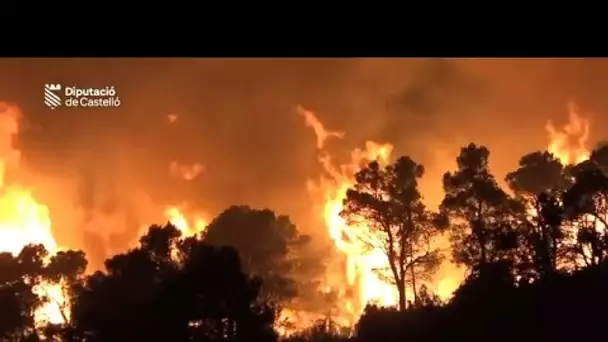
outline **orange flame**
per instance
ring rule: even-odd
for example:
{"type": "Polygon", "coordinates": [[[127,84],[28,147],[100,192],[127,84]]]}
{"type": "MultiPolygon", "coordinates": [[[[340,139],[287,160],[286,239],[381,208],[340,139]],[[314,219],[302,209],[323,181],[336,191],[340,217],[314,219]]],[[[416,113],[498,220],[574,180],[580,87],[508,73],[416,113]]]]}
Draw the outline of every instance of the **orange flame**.
{"type": "MultiPolygon", "coordinates": [[[[586,145],[588,140],[590,128],[590,121],[579,114],[580,110],[575,103],[569,103],[569,122],[562,127],[561,131],[555,129],[550,121],[546,124],[550,139],[548,150],[564,165],[578,164],[589,159],[591,153],[586,145]]],[[[583,220],[586,224],[593,222],[595,230],[602,233],[608,229],[602,222],[591,215],[584,215],[583,220]]],[[[581,222],[576,222],[570,227],[575,234],[581,227],[581,222]]],[[[592,253],[588,247],[583,247],[583,253],[586,257],[590,257],[592,253]]],[[[582,257],[576,262],[584,263],[582,257]]],[[[575,241],[568,241],[570,244],[575,243],[575,241]]]]}
{"type": "MultiPolygon", "coordinates": [[[[13,146],[13,139],[19,130],[18,120],[22,116],[18,108],[4,103],[0,103],[0,252],[8,252],[17,255],[26,244],[42,244],[52,254],[56,253],[59,249],[52,234],[50,217],[48,208],[44,205],[38,203],[31,193],[24,188],[14,185],[8,185],[7,176],[10,172],[16,170],[18,166],[20,153],[13,146]]],[[[33,289],[37,294],[47,296],[50,300],[35,312],[35,319],[38,324],[45,322],[57,324],[64,321],[61,309],[65,301],[62,289],[59,284],[43,284],[33,289]]],[[[63,313],[69,318],[69,312],[63,313]]]]}
{"type": "MultiPolygon", "coordinates": [[[[345,257],[344,279],[339,279],[334,273],[328,274],[327,281],[330,287],[343,290],[345,279],[348,290],[340,292],[343,297],[343,314],[352,324],[358,318],[366,304],[372,302],[386,306],[395,305],[398,297],[394,285],[385,282],[385,275],[379,276],[378,269],[384,269],[387,265],[387,259],[380,247],[372,248],[362,243],[362,234],[367,239],[375,233],[370,231],[365,222],[361,222],[355,227],[349,226],[340,215],[347,190],[355,183],[353,176],[363,162],[376,160],[383,164],[388,164],[393,148],[390,144],[366,143],[365,149],[357,149],[351,153],[351,161],[347,164],[336,167],[332,162],[331,155],[324,150],[326,140],[330,137],[344,138],[344,132],[328,131],[312,112],[299,107],[297,112],[305,118],[307,126],[312,127],[316,135],[318,148],[320,152],[319,160],[326,174],[317,182],[308,181],[309,192],[316,194],[320,193],[322,197],[322,217],[334,245],[345,257]]],[[[590,153],[586,147],[589,134],[589,121],[579,115],[578,108],[573,103],[569,105],[569,122],[558,130],[550,121],[545,125],[551,140],[547,149],[565,164],[578,163],[589,158],[590,153]]],[[[449,298],[458,285],[462,276],[459,272],[446,272],[440,279],[436,279],[435,289],[438,296],[443,299],[449,298]]],[[[454,269],[454,265],[445,265],[441,268],[448,266],[454,269]]]]}
{"type": "Polygon", "coordinates": [[[350,325],[359,317],[367,303],[372,302],[386,306],[391,306],[397,304],[397,292],[393,285],[386,282],[382,279],[384,275],[379,274],[379,269],[385,269],[389,261],[379,245],[371,247],[363,243],[363,234],[367,237],[376,234],[363,221],[356,227],[349,226],[340,215],[347,190],[354,185],[354,175],[364,162],[376,160],[382,164],[388,164],[393,148],[391,144],[380,144],[368,141],[363,149],[356,149],[351,154],[350,163],[336,167],[332,163],[331,156],[323,150],[325,140],[329,137],[343,138],[344,134],[336,132],[328,132],[312,112],[300,108],[299,113],[305,117],[307,125],[314,129],[317,139],[317,145],[321,153],[319,160],[327,174],[317,182],[309,181],[308,186],[310,192],[321,195],[322,201],[322,215],[329,234],[337,250],[341,252],[345,259],[344,279],[340,279],[332,271],[327,277],[327,281],[330,288],[340,290],[344,288],[345,279],[349,290],[338,294],[343,296],[343,306],[339,315],[346,319],[350,325]]]}
{"type": "MultiPolygon", "coordinates": [[[[356,229],[350,228],[339,214],[346,191],[354,184],[353,175],[365,161],[377,160],[381,163],[388,163],[393,149],[390,144],[366,143],[365,148],[352,151],[349,164],[334,166],[330,155],[324,149],[326,140],[331,137],[344,138],[344,132],[327,131],[312,112],[299,107],[298,111],[305,119],[307,125],[315,130],[317,146],[320,152],[319,160],[327,174],[317,182],[309,182],[309,190],[321,192],[322,198],[322,218],[335,247],[343,255],[345,263],[342,275],[327,273],[327,286],[342,293],[343,302],[343,316],[348,317],[351,323],[358,318],[365,304],[372,301],[382,305],[394,305],[397,301],[396,291],[392,285],[384,282],[375,270],[386,265],[386,257],[379,248],[370,249],[361,243],[360,234],[370,234],[364,223],[356,229]],[[349,290],[344,291],[344,279],[349,290]]],[[[51,254],[56,253],[59,248],[52,234],[52,225],[48,209],[45,205],[38,203],[32,194],[24,188],[8,183],[7,176],[18,167],[20,152],[13,147],[13,139],[19,130],[18,120],[20,116],[18,108],[0,103],[0,251],[16,254],[28,243],[43,244],[51,254]]],[[[590,153],[586,148],[590,125],[588,120],[580,116],[576,106],[572,103],[569,107],[569,122],[558,130],[550,121],[545,125],[550,137],[548,150],[566,164],[577,163],[588,159],[590,153]]],[[[36,322],[62,323],[63,319],[60,307],[66,301],[58,284],[44,284],[36,289],[38,293],[52,297],[53,301],[46,304],[36,312],[36,322]]],[[[187,215],[181,207],[169,206],[164,213],[165,218],[179,229],[186,237],[205,231],[208,221],[203,214],[187,215]]],[[[184,173],[184,167],[172,166],[172,171],[187,179],[195,178],[202,170],[202,166],[196,166],[184,173]]],[[[445,279],[442,292],[450,292],[456,285],[449,279],[445,279]]]]}
{"type": "Polygon", "coordinates": [[[187,237],[192,236],[198,233],[204,232],[208,224],[208,220],[204,218],[201,214],[193,214],[191,220],[187,218],[179,207],[175,206],[170,206],[166,208],[164,215],[166,219],[173,225],[180,230],[183,236],[187,237]]]}
{"type": "Polygon", "coordinates": [[[548,121],[546,125],[546,129],[549,134],[550,143],[547,150],[560,160],[564,165],[577,164],[588,159],[590,155],[589,151],[586,147],[589,135],[590,124],[589,120],[580,116],[578,107],[575,103],[571,102],[568,107],[569,121],[560,130],[555,128],[552,122],[548,121]]]}

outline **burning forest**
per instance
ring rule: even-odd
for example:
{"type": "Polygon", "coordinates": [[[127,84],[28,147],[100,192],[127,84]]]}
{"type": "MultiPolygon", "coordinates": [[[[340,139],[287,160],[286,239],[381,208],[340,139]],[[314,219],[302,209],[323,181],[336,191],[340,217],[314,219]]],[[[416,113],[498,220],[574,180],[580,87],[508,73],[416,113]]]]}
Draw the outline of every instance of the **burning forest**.
{"type": "MultiPolygon", "coordinates": [[[[524,137],[510,136],[513,151],[527,150],[520,156],[496,164],[502,172],[496,173],[494,149],[458,133],[437,143],[420,157],[408,152],[422,133],[410,130],[411,139],[394,136],[393,127],[370,121],[367,138],[353,123],[329,118],[310,101],[297,101],[284,114],[293,126],[302,129],[300,151],[306,151],[316,170],[293,181],[300,190],[274,194],[268,179],[283,177],[294,165],[270,165],[264,173],[245,166],[229,175],[215,170],[212,160],[202,160],[173,149],[172,141],[155,145],[156,152],[135,148],[137,162],[151,167],[148,172],[111,173],[132,161],[128,153],[116,148],[116,165],[95,169],[87,163],[103,156],[79,157],[86,171],[68,181],[35,168],[36,151],[28,157],[28,145],[19,142],[24,131],[34,132],[37,126],[19,103],[0,102],[0,341],[277,341],[366,341],[383,340],[442,341],[455,336],[469,339],[506,341],[531,339],[559,341],[583,336],[594,340],[605,339],[592,312],[608,302],[602,287],[607,284],[608,231],[607,220],[608,150],[592,130],[593,116],[573,102],[561,106],[560,115],[526,130],[544,138],[544,145],[528,144],[524,137]],[[238,190],[240,172],[258,179],[260,202],[247,203],[246,188],[238,190]],[[212,203],[214,188],[225,189],[227,205],[212,203]],[[213,178],[213,171],[220,174],[202,189],[199,180],[213,178]],[[551,323],[533,324],[547,314],[551,323]],[[164,186],[151,185],[150,178],[164,186]]],[[[458,91],[458,101],[471,95],[444,79],[450,70],[440,68],[439,78],[419,77],[400,102],[412,112],[441,111],[430,105],[437,97],[458,91]]],[[[164,130],[192,129],[188,114],[166,109],[156,124],[164,130]]],[[[435,125],[439,131],[447,128],[434,117],[410,116],[410,125],[435,125]]],[[[211,145],[188,146],[188,150],[207,150],[219,160],[230,160],[230,153],[216,152],[211,145]]],[[[364,69],[371,80],[378,65],[371,63],[364,69]]],[[[150,134],[151,140],[172,139],[169,132],[164,136],[150,134]]],[[[237,140],[249,134],[244,130],[232,137],[237,140]]],[[[250,114],[263,120],[253,104],[250,114]]],[[[263,149],[255,155],[263,161],[263,149]]],[[[71,109],[56,107],[54,113],[71,109]]]]}

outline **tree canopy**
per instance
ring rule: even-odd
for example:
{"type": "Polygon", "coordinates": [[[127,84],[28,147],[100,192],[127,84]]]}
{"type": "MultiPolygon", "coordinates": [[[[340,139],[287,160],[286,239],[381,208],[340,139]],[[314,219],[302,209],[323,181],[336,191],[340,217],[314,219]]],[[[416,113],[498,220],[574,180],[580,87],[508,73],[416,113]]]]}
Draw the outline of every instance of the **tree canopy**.
{"type": "Polygon", "coordinates": [[[232,246],[238,251],[242,261],[243,268],[247,273],[260,277],[263,283],[260,296],[264,301],[270,301],[276,305],[297,309],[315,310],[326,303],[320,298],[322,294],[320,286],[321,281],[320,276],[324,274],[324,266],[320,257],[310,252],[310,237],[300,233],[289,217],[278,215],[267,209],[254,209],[248,206],[232,206],[221,213],[208,225],[203,237],[206,242],[216,246],[232,246]]]}
{"type": "MultiPolygon", "coordinates": [[[[435,215],[427,210],[422,200],[417,181],[424,173],[424,168],[408,157],[401,157],[395,163],[382,168],[376,160],[362,168],[355,176],[356,182],[353,188],[348,190],[341,215],[353,226],[365,224],[362,228],[372,230],[362,235],[365,243],[372,248],[379,248],[384,252],[387,258],[391,282],[395,284],[399,295],[399,309],[405,311],[407,302],[406,292],[409,285],[416,299],[416,279],[427,276],[435,270],[439,264],[442,256],[437,249],[431,249],[431,239],[438,231],[439,226],[435,215]]],[[[379,272],[388,271],[380,269],[379,272]]]]}
{"type": "MultiPolygon", "coordinates": [[[[345,200],[342,215],[368,245],[386,252],[387,270],[380,270],[401,294],[396,309],[369,305],[349,337],[335,333],[329,316],[286,340],[297,341],[442,341],[458,339],[473,341],[539,341],[606,340],[601,312],[608,304],[608,174],[608,146],[599,146],[586,162],[566,166],[548,152],[534,152],[521,157],[518,167],[504,178],[508,188],[503,190],[489,168],[490,152],[485,146],[471,144],[461,148],[456,169],[447,171],[443,178],[445,196],[437,213],[427,209],[417,183],[424,175],[424,167],[405,155],[385,167],[374,161],[361,168],[345,200]],[[433,240],[443,234],[451,237],[451,260],[468,268],[470,272],[448,302],[441,302],[433,292],[430,281],[444,252],[434,247],[433,240]]],[[[51,255],[40,245],[26,245],[19,254],[0,253],[0,341],[130,342],[135,341],[216,341],[261,342],[278,340],[277,319],[281,307],[305,300],[317,287],[316,276],[325,273],[320,261],[306,252],[311,239],[300,233],[288,217],[245,206],[233,206],[220,213],[200,236],[183,237],[176,227],[152,225],[134,248],[106,259],[103,270],[87,274],[87,260],[84,252],[67,250],[51,255]],[[34,313],[47,303],[57,304],[65,321],[61,324],[41,321],[34,313]],[[68,301],[61,302],[41,289],[51,283],[59,287],[68,301]]]]}

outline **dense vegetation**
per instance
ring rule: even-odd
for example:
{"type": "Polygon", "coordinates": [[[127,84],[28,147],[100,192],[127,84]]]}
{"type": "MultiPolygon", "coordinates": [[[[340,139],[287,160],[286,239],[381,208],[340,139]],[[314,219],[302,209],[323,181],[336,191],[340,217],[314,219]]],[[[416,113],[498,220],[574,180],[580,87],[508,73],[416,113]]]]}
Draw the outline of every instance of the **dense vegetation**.
{"type": "MultiPolygon", "coordinates": [[[[383,271],[398,289],[400,299],[397,308],[368,307],[351,336],[338,335],[331,322],[322,322],[289,339],[293,341],[445,341],[462,338],[471,341],[533,341],[607,340],[602,311],[608,305],[608,147],[598,148],[585,163],[566,167],[548,152],[537,152],[522,157],[518,168],[505,178],[509,189],[502,189],[488,168],[489,152],[485,147],[472,144],[463,148],[457,159],[458,168],[445,173],[443,180],[445,195],[438,213],[426,209],[416,181],[424,176],[424,168],[406,156],[385,167],[373,161],[355,175],[357,183],[348,193],[342,215],[351,222],[364,217],[385,238],[367,242],[385,250],[389,268],[383,271]],[[468,276],[448,303],[441,303],[424,285],[445,257],[468,268],[468,276]],[[437,249],[431,242],[441,234],[449,235],[452,246],[450,253],[437,249]]],[[[19,255],[0,254],[0,341],[36,341],[43,338],[61,341],[123,342],[144,341],[277,341],[275,326],[278,311],[285,306],[302,308],[322,299],[313,291],[322,265],[305,253],[309,238],[300,234],[287,217],[276,216],[273,212],[241,206],[228,208],[212,222],[203,236],[183,238],[174,226],[152,226],[136,248],[107,259],[104,270],[85,276],[87,260],[83,252],[67,251],[48,258],[42,246],[26,246],[19,255]],[[42,281],[59,281],[71,300],[63,306],[66,324],[36,326],[33,312],[48,298],[33,290],[42,281]]]]}

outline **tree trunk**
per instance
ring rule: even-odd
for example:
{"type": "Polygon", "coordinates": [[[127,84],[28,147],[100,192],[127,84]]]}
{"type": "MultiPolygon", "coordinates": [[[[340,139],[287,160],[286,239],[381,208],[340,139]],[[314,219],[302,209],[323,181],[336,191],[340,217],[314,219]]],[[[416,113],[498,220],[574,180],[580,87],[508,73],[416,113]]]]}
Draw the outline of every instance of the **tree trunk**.
{"type": "Polygon", "coordinates": [[[418,304],[418,295],[416,285],[415,268],[414,266],[416,265],[412,265],[411,268],[412,281],[412,285],[414,300],[414,304],[418,304]]]}
{"type": "Polygon", "coordinates": [[[476,217],[473,222],[473,233],[476,237],[480,248],[480,264],[483,265],[487,262],[487,258],[485,229],[485,225],[482,219],[482,205],[481,200],[478,204],[476,217]]]}
{"type": "Polygon", "coordinates": [[[398,310],[402,312],[406,310],[407,305],[406,288],[406,281],[405,272],[398,272],[396,266],[393,264],[391,264],[391,269],[392,269],[398,293],[398,310]]]}
{"type": "Polygon", "coordinates": [[[541,247],[542,249],[543,267],[543,271],[544,275],[552,274],[554,270],[553,269],[553,257],[552,253],[553,249],[552,248],[553,242],[548,231],[547,232],[547,227],[543,225],[542,230],[542,243],[541,247]]]}
{"type": "Polygon", "coordinates": [[[555,242],[552,238],[554,236],[553,232],[555,232],[555,227],[550,225],[545,221],[541,215],[542,207],[537,200],[536,204],[536,212],[540,214],[538,214],[539,218],[537,222],[538,230],[541,235],[541,242],[540,244],[542,260],[541,271],[543,276],[553,273],[554,269],[554,260],[556,256],[553,252],[554,251],[553,247],[555,242]]]}
{"type": "Polygon", "coordinates": [[[399,305],[398,309],[402,312],[406,310],[406,304],[407,300],[406,297],[405,284],[400,284],[398,287],[399,301],[399,305]]]}

